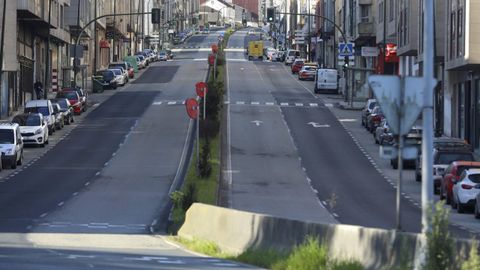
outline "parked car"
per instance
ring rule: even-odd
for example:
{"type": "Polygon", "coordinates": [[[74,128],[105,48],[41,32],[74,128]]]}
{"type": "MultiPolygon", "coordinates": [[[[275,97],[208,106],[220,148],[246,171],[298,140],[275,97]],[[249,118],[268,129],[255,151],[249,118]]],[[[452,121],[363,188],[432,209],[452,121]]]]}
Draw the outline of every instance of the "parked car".
{"type": "Polygon", "coordinates": [[[69,103],[70,103],[73,110],[74,114],[80,115],[83,111],[83,105],[80,100],[80,98],[77,92],[75,91],[61,91],[56,94],[56,99],[63,98],[64,98],[68,99],[69,103]]]}
{"type": "Polygon", "coordinates": [[[146,67],[145,64],[145,63],[140,56],[137,55],[135,56],[136,58],[138,69],[144,69],[146,67]]]}
{"type": "Polygon", "coordinates": [[[64,127],[65,119],[65,115],[61,110],[60,106],[56,103],[53,103],[52,101],[52,106],[54,110],[55,120],[55,128],[56,130],[60,130],[64,127]]]}
{"type": "Polygon", "coordinates": [[[169,60],[170,58],[170,60],[174,58],[174,54],[171,49],[167,49],[164,51],[166,51],[168,58],[169,60]]]}
{"type": "Polygon", "coordinates": [[[317,67],[309,65],[304,65],[298,73],[298,79],[301,80],[314,80],[316,75],[317,67]]]}
{"type": "Polygon", "coordinates": [[[292,74],[298,73],[303,66],[304,66],[305,62],[303,59],[296,59],[293,63],[291,67],[291,70],[292,74]]]}
{"type": "Polygon", "coordinates": [[[387,121],[385,117],[380,124],[376,129],[374,133],[374,138],[375,144],[385,145],[385,140],[386,134],[390,133],[390,129],[387,121]]]}
{"type": "Polygon", "coordinates": [[[378,125],[379,125],[382,119],[384,118],[382,108],[381,110],[380,106],[376,106],[372,111],[367,117],[366,124],[366,129],[371,132],[373,133],[378,125]]]}
{"type": "Polygon", "coordinates": [[[141,55],[137,55],[140,60],[139,66],[143,67],[141,68],[146,68],[149,64],[145,56],[141,55]]]}
{"type": "Polygon", "coordinates": [[[458,213],[464,213],[467,207],[474,207],[476,198],[480,190],[480,169],[466,169],[461,175],[458,180],[454,185],[452,189],[452,198],[451,205],[452,209],[457,209],[458,213]]]}
{"type": "MultiPolygon", "coordinates": [[[[434,157],[434,170],[433,168],[434,177],[441,178],[447,166],[454,161],[475,161],[472,151],[472,147],[464,140],[458,138],[444,137],[438,137],[433,139],[434,157]]],[[[421,181],[421,154],[417,158],[416,167],[415,178],[417,182],[421,181]]],[[[441,186],[440,185],[440,179],[437,180],[437,187],[441,186]]]]}
{"type": "Polygon", "coordinates": [[[23,150],[24,146],[19,124],[13,123],[2,123],[0,126],[0,138],[1,160],[1,165],[0,167],[5,168],[5,166],[9,166],[14,170],[18,165],[22,165],[23,161],[23,150]]]}
{"type": "Polygon", "coordinates": [[[280,62],[284,62],[285,60],[286,52],[284,51],[277,51],[276,56],[276,61],[280,62]]]}
{"type": "Polygon", "coordinates": [[[440,200],[446,199],[446,204],[451,204],[452,194],[452,189],[454,184],[460,180],[460,176],[465,170],[470,169],[476,168],[480,169],[480,162],[468,161],[454,161],[447,167],[441,181],[440,190],[440,200]]]}
{"type": "Polygon", "coordinates": [[[55,131],[55,119],[54,110],[52,104],[49,100],[30,100],[25,104],[24,113],[41,113],[46,120],[48,126],[49,134],[50,135],[54,133],[55,131]]]}
{"type": "Polygon", "coordinates": [[[115,75],[115,78],[117,85],[122,86],[124,86],[126,83],[124,74],[123,74],[121,69],[108,69],[113,71],[115,75]]]}
{"type": "Polygon", "coordinates": [[[121,68],[122,72],[123,75],[125,79],[125,83],[128,83],[129,79],[129,77],[128,70],[129,70],[128,66],[128,62],[113,62],[109,64],[108,69],[116,69],[121,68]]]}
{"type": "Polygon", "coordinates": [[[160,51],[159,54],[159,60],[162,61],[166,61],[168,60],[168,56],[166,52],[167,51],[160,51]]]}
{"type": "Polygon", "coordinates": [[[48,126],[42,114],[38,113],[31,113],[25,114],[26,113],[17,115],[12,119],[12,123],[15,123],[19,125],[22,138],[24,144],[39,145],[43,147],[49,143],[49,135],[48,126]]]}
{"type": "Polygon", "coordinates": [[[67,98],[56,98],[51,101],[56,103],[60,106],[60,110],[63,114],[64,112],[64,123],[67,125],[69,125],[74,122],[74,118],[73,113],[74,115],[73,108],[67,98]]]}
{"type": "Polygon", "coordinates": [[[270,47],[265,47],[263,51],[263,53],[266,59],[269,60],[273,61],[276,56],[275,57],[276,53],[276,50],[274,48],[270,47]]]}
{"type": "Polygon", "coordinates": [[[366,126],[367,121],[367,117],[370,115],[373,110],[377,105],[377,103],[376,99],[368,99],[364,108],[362,111],[361,120],[362,126],[366,126]]]}
{"type": "Polygon", "coordinates": [[[76,88],[65,88],[61,90],[64,91],[73,91],[77,92],[77,93],[79,97],[79,101],[81,102],[82,106],[82,110],[84,113],[87,109],[87,94],[85,90],[84,92],[81,88],[77,87],[74,87],[76,88]]]}
{"type": "Polygon", "coordinates": [[[102,77],[101,81],[104,85],[104,89],[116,89],[117,87],[116,77],[113,71],[111,70],[100,70],[96,72],[96,76],[100,76],[102,77]]]}
{"type": "Polygon", "coordinates": [[[317,93],[326,92],[338,93],[338,71],[335,69],[326,69],[320,68],[316,70],[315,79],[314,77],[315,82],[314,87],[314,93],[319,94],[317,93]]]}
{"type": "Polygon", "coordinates": [[[300,58],[300,52],[297,50],[289,49],[288,51],[287,49],[285,60],[285,65],[291,65],[299,56],[300,58]]]}
{"type": "MultiPolygon", "coordinates": [[[[407,135],[405,135],[404,142],[404,146],[407,147],[413,147],[417,148],[417,153],[419,153],[421,149],[422,141],[422,127],[417,126],[413,126],[407,135]]],[[[403,159],[403,167],[405,168],[409,167],[411,168],[415,168],[416,164],[416,158],[412,158],[414,159],[403,159]]],[[[398,156],[396,156],[396,157],[390,160],[390,165],[391,165],[393,169],[398,169],[398,156]]],[[[398,144],[397,140],[393,143],[393,147],[397,148],[398,144]]]]}

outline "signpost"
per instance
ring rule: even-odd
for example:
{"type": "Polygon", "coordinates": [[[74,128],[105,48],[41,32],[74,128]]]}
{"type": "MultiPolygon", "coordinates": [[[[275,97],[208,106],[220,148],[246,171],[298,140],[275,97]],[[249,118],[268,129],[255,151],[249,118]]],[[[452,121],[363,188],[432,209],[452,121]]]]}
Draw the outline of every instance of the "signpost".
{"type": "Polygon", "coordinates": [[[198,118],[199,110],[199,104],[196,98],[187,98],[185,101],[186,110],[189,117],[194,120],[196,119],[196,148],[196,160],[197,176],[199,173],[199,123],[199,116],[198,118]]]}
{"type": "Polygon", "coordinates": [[[354,54],[354,43],[348,42],[350,43],[339,43],[338,52],[338,56],[344,57],[349,56],[353,56],[354,54]]]}
{"type": "Polygon", "coordinates": [[[195,86],[197,95],[202,98],[203,98],[204,102],[203,107],[203,118],[205,121],[206,115],[206,103],[208,87],[206,83],[204,82],[197,82],[195,86]]]}
{"type": "MultiPolygon", "coordinates": [[[[413,124],[414,124],[423,108],[423,96],[424,80],[420,77],[407,77],[403,78],[393,75],[371,75],[368,79],[369,84],[372,89],[379,104],[389,124],[390,129],[392,133],[398,136],[398,163],[399,175],[397,183],[396,198],[396,229],[401,231],[401,196],[403,169],[403,157],[407,154],[404,150],[404,136],[408,134],[413,124]]],[[[394,151],[389,149],[382,149],[381,152],[388,152],[394,153],[394,151]]],[[[383,153],[380,154],[387,157],[391,155],[383,153]]]]}

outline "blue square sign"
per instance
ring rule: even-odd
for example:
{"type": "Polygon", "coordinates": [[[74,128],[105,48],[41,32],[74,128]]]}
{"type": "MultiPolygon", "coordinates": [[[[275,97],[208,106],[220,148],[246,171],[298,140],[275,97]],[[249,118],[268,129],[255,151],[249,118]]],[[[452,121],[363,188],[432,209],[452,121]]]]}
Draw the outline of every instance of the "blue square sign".
{"type": "Polygon", "coordinates": [[[354,44],[352,43],[339,43],[339,47],[338,50],[339,56],[353,56],[354,52],[354,44]]]}

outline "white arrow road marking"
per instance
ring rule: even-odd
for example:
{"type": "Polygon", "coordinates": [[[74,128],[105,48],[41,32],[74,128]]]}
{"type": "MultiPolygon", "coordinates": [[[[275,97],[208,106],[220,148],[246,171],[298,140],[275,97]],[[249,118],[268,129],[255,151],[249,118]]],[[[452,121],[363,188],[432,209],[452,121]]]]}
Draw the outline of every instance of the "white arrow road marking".
{"type": "Polygon", "coordinates": [[[250,122],[255,123],[256,126],[259,126],[264,122],[259,120],[255,120],[250,122]]]}
{"type": "Polygon", "coordinates": [[[310,125],[315,128],[327,128],[331,126],[327,124],[321,124],[314,122],[310,122],[306,124],[309,125],[310,125]]]}

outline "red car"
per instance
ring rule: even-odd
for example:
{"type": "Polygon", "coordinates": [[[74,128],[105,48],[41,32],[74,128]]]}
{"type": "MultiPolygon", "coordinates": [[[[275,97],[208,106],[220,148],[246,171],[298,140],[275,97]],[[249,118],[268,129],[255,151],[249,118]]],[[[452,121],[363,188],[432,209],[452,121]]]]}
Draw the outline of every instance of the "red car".
{"type": "Polygon", "coordinates": [[[56,94],[56,98],[64,98],[68,99],[73,109],[74,114],[78,114],[77,115],[81,114],[84,110],[83,105],[81,101],[81,98],[78,93],[74,90],[70,88],[66,88],[56,94]]]}
{"type": "Polygon", "coordinates": [[[298,59],[296,59],[293,63],[291,67],[291,70],[292,74],[298,73],[304,65],[305,64],[304,60],[298,59]]]}
{"type": "Polygon", "coordinates": [[[454,161],[446,168],[445,173],[441,181],[440,188],[440,199],[446,199],[446,204],[450,204],[452,200],[452,189],[455,183],[460,179],[460,175],[467,169],[476,168],[480,168],[480,162],[470,161],[454,161]]]}

